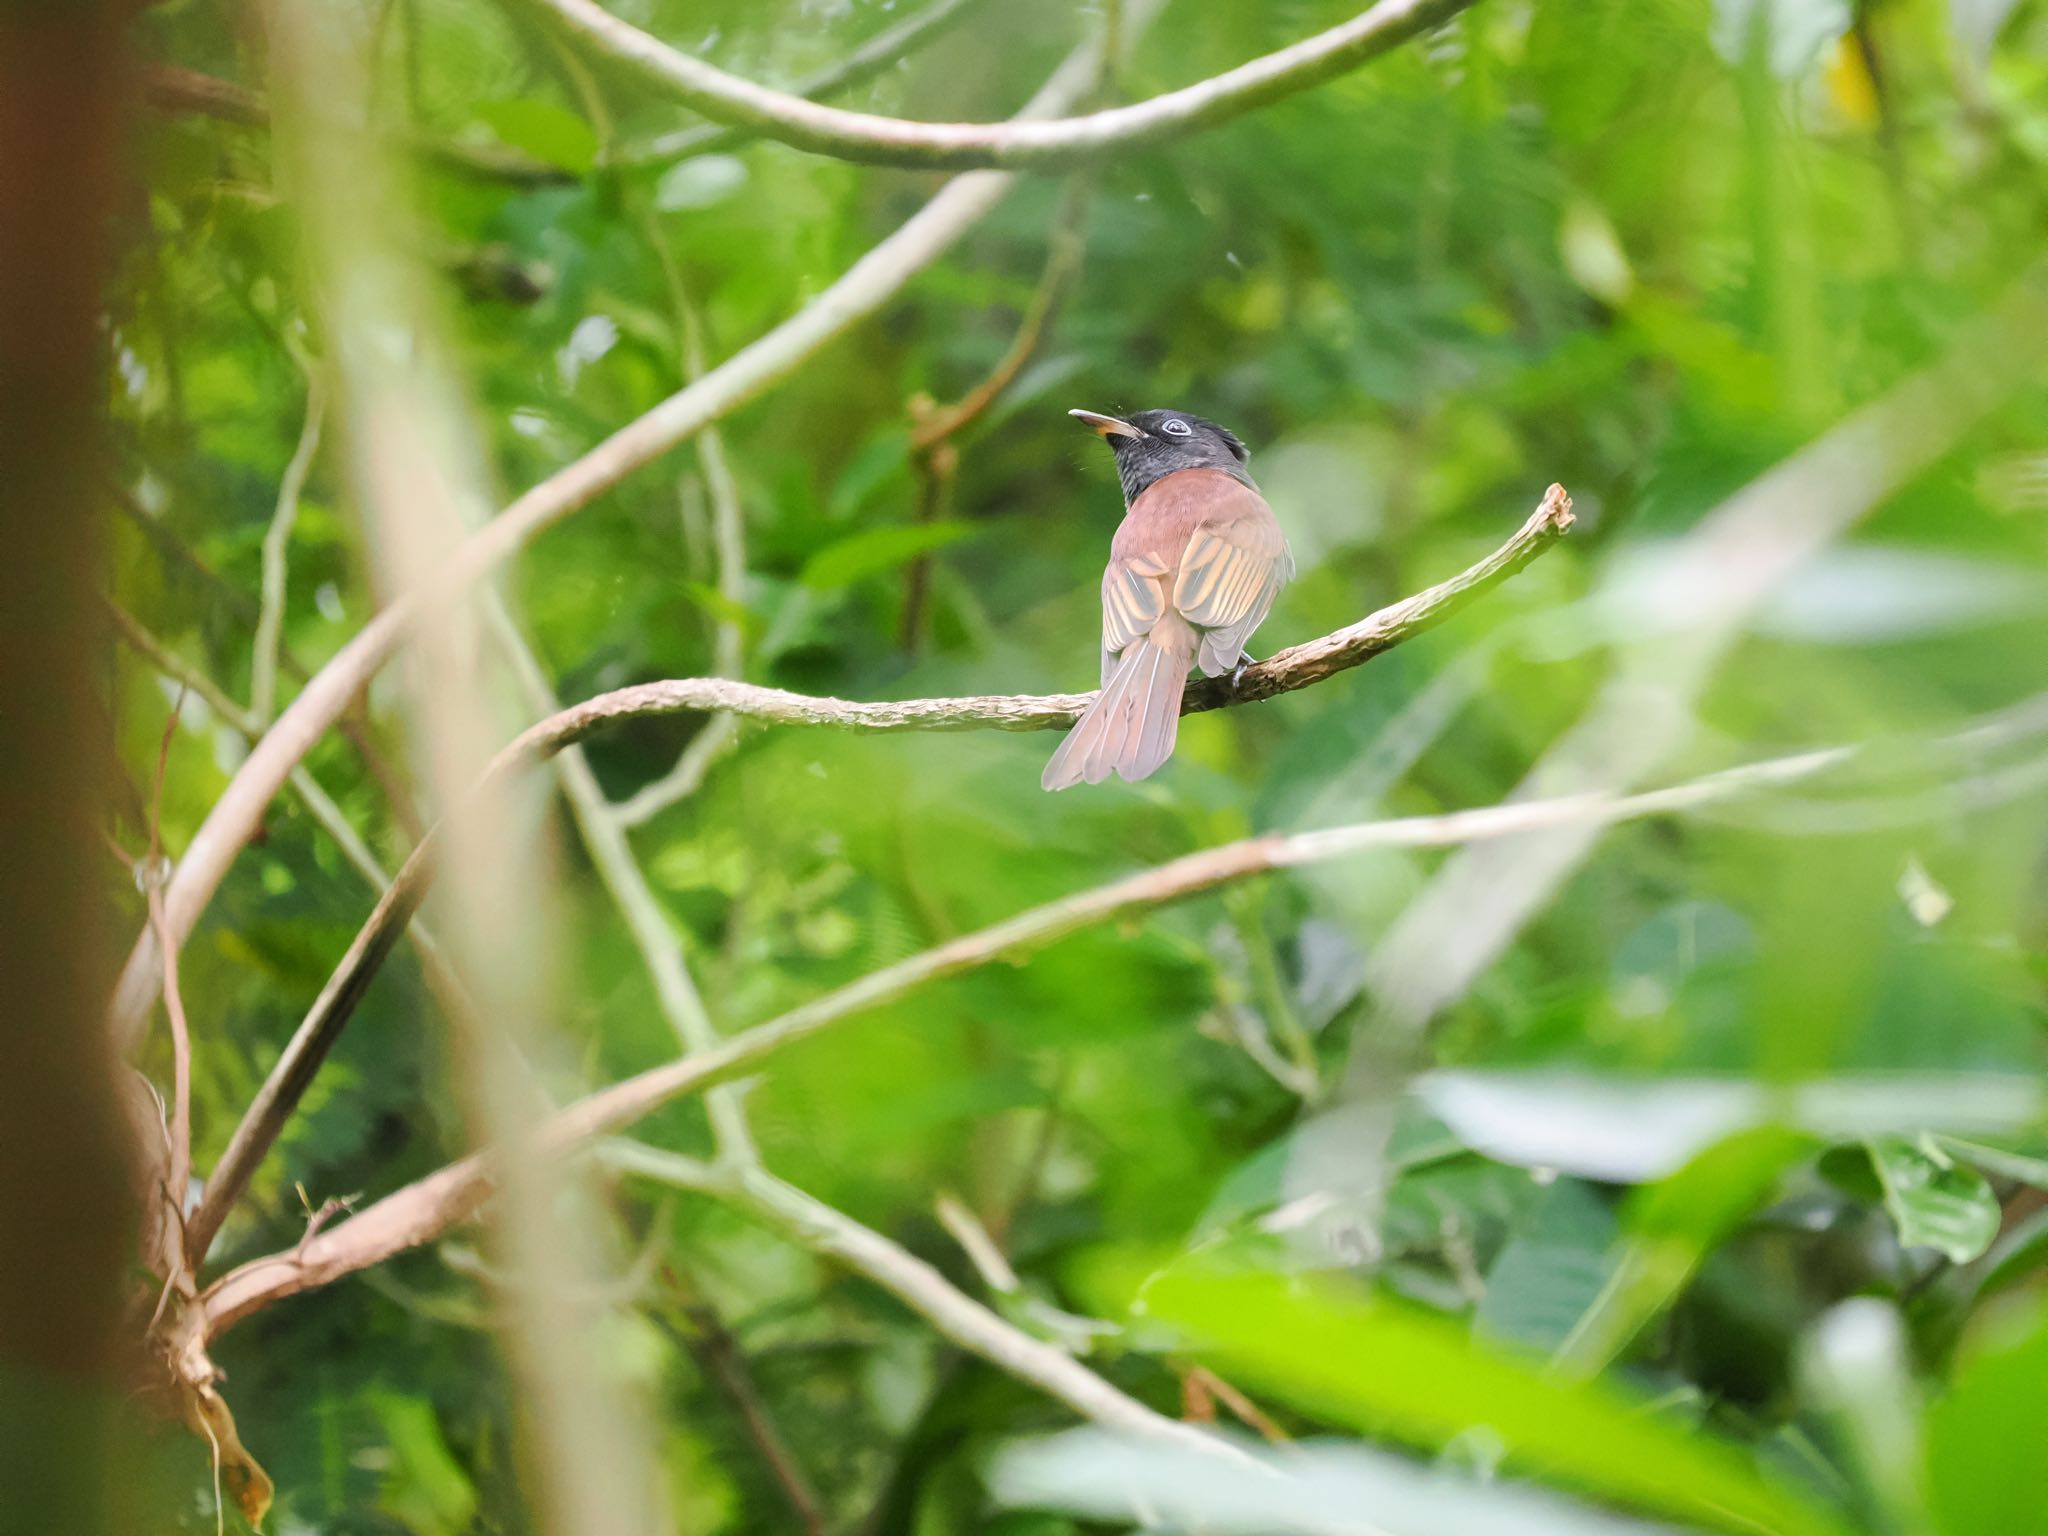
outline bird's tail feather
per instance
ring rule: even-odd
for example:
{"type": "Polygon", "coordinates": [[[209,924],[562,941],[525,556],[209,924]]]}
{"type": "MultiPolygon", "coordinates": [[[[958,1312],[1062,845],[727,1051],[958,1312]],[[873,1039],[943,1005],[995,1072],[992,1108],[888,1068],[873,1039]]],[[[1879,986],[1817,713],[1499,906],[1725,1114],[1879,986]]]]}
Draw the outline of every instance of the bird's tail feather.
{"type": "Polygon", "coordinates": [[[1153,773],[1174,751],[1183,693],[1193,658],[1158,642],[1165,637],[1155,634],[1135,642],[1123,653],[1097,698],[1071,730],[1046,767],[1040,783],[1047,790],[1060,790],[1080,782],[1099,783],[1113,771],[1133,783],[1153,773]]]}

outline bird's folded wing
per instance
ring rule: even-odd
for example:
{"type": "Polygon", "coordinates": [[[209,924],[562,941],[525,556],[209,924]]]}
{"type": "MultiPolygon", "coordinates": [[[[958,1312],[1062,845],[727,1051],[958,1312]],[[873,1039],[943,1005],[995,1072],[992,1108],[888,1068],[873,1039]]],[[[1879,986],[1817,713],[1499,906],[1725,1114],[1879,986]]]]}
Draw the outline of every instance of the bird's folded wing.
{"type": "Polygon", "coordinates": [[[1139,637],[1147,634],[1167,609],[1166,579],[1171,568],[1158,556],[1142,555],[1112,560],[1105,571],[1102,590],[1103,622],[1103,649],[1112,656],[1121,652],[1139,637]]]}
{"type": "Polygon", "coordinates": [[[1246,642],[1268,614],[1279,586],[1292,575],[1292,561],[1278,526],[1269,516],[1201,524],[1189,538],[1173,588],[1172,605],[1198,630],[1205,631],[1200,659],[1203,670],[1213,675],[1235,665],[1246,642]]]}

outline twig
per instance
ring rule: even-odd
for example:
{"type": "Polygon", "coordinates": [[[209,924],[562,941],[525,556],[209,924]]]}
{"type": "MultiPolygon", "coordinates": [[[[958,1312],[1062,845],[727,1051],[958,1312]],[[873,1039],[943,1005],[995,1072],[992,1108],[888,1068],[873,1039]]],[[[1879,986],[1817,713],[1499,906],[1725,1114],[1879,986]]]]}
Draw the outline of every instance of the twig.
{"type": "MultiPolygon", "coordinates": [[[[166,916],[175,939],[188,934],[293,767],[348,707],[422,616],[442,607],[548,527],[567,517],[631,474],[790,375],[809,356],[881,308],[914,274],[937,259],[1013,188],[1015,176],[993,172],[954,177],[926,206],[786,321],[525,494],[450,554],[433,589],[408,595],[381,611],[304,686],[240,767],[190,841],[166,894],[166,916]]],[[[128,956],[108,1014],[117,1043],[125,1048],[140,1036],[161,983],[153,935],[145,929],[128,956]]],[[[1099,72],[1099,44],[1076,48],[1025,110],[1043,116],[1085,95],[1099,72]]],[[[1156,14],[1162,0],[1141,0],[1128,8],[1127,31],[1156,14]]]]}
{"type": "MultiPolygon", "coordinates": [[[[855,704],[718,679],[687,679],[630,686],[557,712],[524,732],[497,755],[490,778],[561,750],[615,720],[709,708],[796,724],[826,725],[865,731],[990,727],[1010,730],[1069,726],[1093,695],[922,700],[893,704],[855,704]]],[[[246,1187],[428,888],[438,835],[430,831],[391,882],[280,1056],[238,1125],[193,1217],[194,1228],[208,1239],[246,1187]]],[[[1323,639],[1282,652],[1245,671],[1234,696],[1225,688],[1192,687],[1185,707],[1191,710],[1288,691],[1354,666],[1421,632],[1526,564],[1571,527],[1570,502],[1561,487],[1552,486],[1536,512],[1504,546],[1462,574],[1323,639]]],[[[655,903],[647,931],[658,950],[672,942],[655,903]]],[[[685,1018],[702,1011],[684,1001],[687,976],[673,999],[685,1018]]],[[[615,870],[630,885],[631,859],[624,855],[615,870]]],[[[599,840],[621,835],[593,821],[599,840]]]]}
{"type": "MultiPolygon", "coordinates": [[[[721,432],[707,425],[696,442],[705,490],[712,507],[718,590],[723,607],[713,622],[714,670],[721,676],[738,679],[744,667],[744,632],[738,616],[745,604],[747,569],[744,510],[721,432]]],[[[617,805],[615,813],[621,827],[635,827],[696,792],[713,762],[737,737],[737,723],[726,715],[708,722],[684,747],[672,769],[617,805]]],[[[693,383],[707,372],[702,318],[683,281],[680,267],[657,219],[645,220],[646,237],[660,262],[679,330],[679,349],[685,383],[693,383]]]]}
{"type": "Polygon", "coordinates": [[[1352,70],[1461,10],[1471,0],[1383,0],[1345,23],[1212,78],[1138,103],[1076,117],[1027,123],[923,123],[837,109],[752,83],[672,48],[606,11],[593,0],[520,0],[569,30],[579,41],[708,117],[806,150],[867,163],[926,168],[992,167],[1045,170],[1124,150],[1150,146],[1216,125],[1352,70]]]}
{"type": "MultiPolygon", "coordinates": [[[[185,661],[111,599],[103,603],[120,636],[161,674],[197,695],[212,709],[219,720],[250,742],[262,733],[251,712],[203,672],[185,661]]],[[[393,879],[341,807],[305,767],[294,767],[288,783],[316,825],[333,840],[345,859],[374,894],[381,897],[393,879]]],[[[441,946],[422,918],[413,916],[408,930],[429,987],[450,1018],[474,1010],[441,946]]],[[[215,1222],[226,1212],[209,1208],[203,1197],[185,1228],[191,1266],[198,1268],[216,1232],[215,1222]]]]}
{"type": "MultiPolygon", "coordinates": [[[[678,937],[633,854],[624,831],[611,814],[607,798],[580,750],[570,749],[558,758],[558,773],[583,842],[601,881],[619,910],[654,985],[658,1005],[686,1055],[714,1050],[720,1039],[685,960],[678,937]]],[[[490,615],[493,628],[534,710],[560,709],[533,653],[502,606],[493,601],[490,615]]],[[[736,1091],[724,1089],[707,1097],[707,1108],[721,1156],[740,1159],[753,1157],[753,1144],[736,1091]]]]}
{"type": "MultiPolygon", "coordinates": [[[[896,65],[958,21],[968,7],[982,0],[937,0],[864,42],[835,64],[813,74],[792,87],[792,94],[814,101],[850,89],[896,65]]],[[[625,146],[613,156],[615,163],[632,166],[662,164],[692,155],[724,149],[745,140],[747,135],[729,126],[710,123],[670,132],[636,145],[625,146]]]]}
{"type": "MultiPolygon", "coordinates": [[[[110,483],[106,489],[114,503],[161,553],[188,569],[243,623],[254,626],[260,619],[260,607],[241,588],[220,574],[157,518],[149,514],[126,488],[110,483]]],[[[359,695],[349,701],[335,723],[388,799],[393,816],[408,838],[416,842],[424,830],[410,796],[408,785],[377,746],[359,695]]],[[[280,670],[302,681],[311,675],[292,651],[281,643],[278,657],[280,670]]],[[[264,734],[260,728],[248,733],[254,739],[264,734]]]]}
{"type": "Polygon", "coordinates": [[[1021,1290],[1021,1280],[985,1226],[965,1204],[950,1192],[942,1192],[933,1204],[938,1219],[966,1255],[989,1290],[1002,1295],[1013,1295],[1021,1290]]]}
{"type": "Polygon", "coordinates": [[[1214,1404],[1220,1401],[1240,1420],[1271,1444],[1286,1443],[1290,1438],[1278,1424],[1243,1393],[1210,1368],[1198,1364],[1185,1369],[1181,1376],[1185,1405],[1184,1418],[1193,1423],[1210,1424],[1216,1419],[1214,1404]]]}
{"type": "MultiPolygon", "coordinates": [[[[1602,826],[1671,813],[1819,776],[1854,761],[1864,748],[1838,747],[1762,761],[1632,796],[1577,795],[1289,834],[1268,834],[1208,849],[1035,908],[908,958],[726,1039],[715,1049],[636,1074],[561,1110],[545,1129],[545,1141],[557,1150],[619,1131],[674,1099],[747,1074],[776,1052],[849,1018],[888,1004],[920,988],[1133,913],[1152,910],[1251,876],[1377,849],[1442,847],[1502,839],[1560,826],[1602,826]]],[[[471,1215],[492,1192],[489,1164],[473,1154],[399,1190],[320,1238],[305,1254],[283,1253],[242,1266],[208,1289],[198,1326],[215,1333],[281,1297],[308,1290],[429,1240],[471,1215]]],[[[388,926],[373,915],[357,946],[388,926]]],[[[329,988],[354,973],[346,963],[329,988]]]]}
{"type": "Polygon", "coordinates": [[[743,1348],[712,1306],[702,1301],[690,1301],[671,1267],[663,1265],[663,1275],[677,1303],[691,1323],[687,1330],[661,1319],[731,1400],[748,1434],[803,1530],[810,1536],[822,1536],[827,1528],[822,1506],[803,1467],[774,1418],[754,1380],[743,1348]]]}
{"type": "Polygon", "coordinates": [[[250,713],[260,725],[267,725],[274,713],[277,672],[286,593],[288,546],[304,487],[319,447],[324,409],[324,387],[316,365],[307,369],[308,386],[305,413],[300,435],[282,476],[272,520],[263,539],[261,553],[261,603],[252,655],[250,713]]]}
{"type": "MultiPolygon", "coordinates": [[[[1069,182],[1049,234],[1044,266],[1007,349],[990,371],[953,404],[941,407],[924,393],[911,398],[910,456],[919,480],[918,523],[929,525],[950,516],[959,455],[953,439],[987,411],[1038,349],[1048,323],[1080,268],[1085,248],[1083,228],[1091,181],[1085,174],[1069,182]]],[[[920,650],[927,624],[934,551],[921,551],[906,569],[898,642],[908,651],[920,650]]]]}
{"type": "Polygon", "coordinates": [[[186,1192],[190,1181],[192,1157],[191,1106],[191,1040],[178,979],[178,945],[170,940],[163,914],[163,859],[161,832],[162,803],[168,760],[185,698],[182,686],[161,734],[150,805],[146,862],[138,873],[145,889],[150,920],[158,935],[163,967],[163,992],[173,1052],[173,1090],[169,1131],[169,1155],[165,1179],[172,1205],[172,1218],[165,1226],[166,1235],[176,1234],[177,1253],[166,1255],[166,1286],[184,1289],[190,1286],[191,1264],[182,1235],[186,1192]]]}
{"type": "Polygon", "coordinates": [[[608,1142],[599,1150],[602,1161],[617,1171],[706,1194],[742,1207],[807,1249],[832,1258],[896,1296],[952,1342],[1071,1407],[1085,1418],[1139,1435],[1221,1455],[1235,1455],[1229,1444],[1160,1414],[1129,1397],[1072,1357],[1014,1326],[955,1287],[931,1265],[880,1234],[757,1167],[723,1169],[632,1142],[608,1142]]]}

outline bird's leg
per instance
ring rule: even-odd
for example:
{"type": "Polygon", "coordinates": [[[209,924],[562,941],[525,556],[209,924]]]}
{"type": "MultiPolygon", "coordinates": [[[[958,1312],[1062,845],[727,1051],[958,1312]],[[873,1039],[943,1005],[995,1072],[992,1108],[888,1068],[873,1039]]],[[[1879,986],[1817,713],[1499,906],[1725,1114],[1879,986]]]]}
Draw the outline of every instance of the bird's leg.
{"type": "Polygon", "coordinates": [[[1238,696],[1241,679],[1247,667],[1256,664],[1257,660],[1247,651],[1241,649],[1239,660],[1228,675],[1227,690],[1233,698],[1238,696]]]}

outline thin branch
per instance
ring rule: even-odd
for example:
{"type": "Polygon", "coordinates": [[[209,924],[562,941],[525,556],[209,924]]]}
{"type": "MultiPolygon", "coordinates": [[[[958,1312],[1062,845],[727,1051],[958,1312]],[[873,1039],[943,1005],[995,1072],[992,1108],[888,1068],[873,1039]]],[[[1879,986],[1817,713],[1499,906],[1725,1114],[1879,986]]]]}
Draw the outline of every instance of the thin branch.
{"type": "MultiPolygon", "coordinates": [[[[1069,181],[1054,219],[1041,274],[1007,349],[991,370],[953,404],[942,407],[922,392],[911,399],[910,455],[919,483],[917,521],[925,525],[950,517],[959,456],[953,437],[981,417],[1010,385],[1038,347],[1051,318],[1080,269],[1085,247],[1083,228],[1092,178],[1082,174],[1069,181]]],[[[913,652],[922,647],[928,622],[930,591],[936,551],[922,550],[905,570],[898,643],[913,652]]]]}
{"type": "MultiPolygon", "coordinates": [[[[922,700],[893,704],[854,704],[719,679],[686,679],[635,685],[562,710],[526,730],[498,754],[487,776],[493,778],[556,752],[619,719],[698,710],[719,710],[796,724],[826,725],[864,731],[971,728],[1029,729],[1069,726],[1093,695],[922,700]]],[[[295,1108],[430,885],[438,835],[431,830],[390,883],[278,1059],[234,1132],[192,1218],[193,1229],[208,1239],[240,1196],[295,1108]]],[[[1323,639],[1282,652],[1245,671],[1236,698],[1261,698],[1319,681],[1420,633],[1518,570],[1571,528],[1570,499],[1555,485],[1522,528],[1500,549],[1462,574],[1323,639]]],[[[627,849],[607,862],[629,896],[624,906],[651,965],[665,966],[673,938],[650,893],[644,905],[629,898],[638,871],[627,849]]],[[[713,1037],[686,972],[669,998],[686,1030],[713,1037]]],[[[1204,709],[1235,701],[1227,690],[1190,688],[1186,708],[1204,709]]],[[[595,843],[624,838],[618,826],[592,816],[585,830],[595,843]]],[[[571,764],[564,780],[572,784],[585,773],[571,764]]]]}
{"type": "MultiPolygon", "coordinates": [[[[720,1039],[687,965],[678,935],[641,869],[599,783],[580,749],[571,748],[560,755],[556,768],[590,860],[624,920],[653,983],[658,1006],[686,1056],[715,1049],[720,1039]]],[[[491,617],[497,640],[509,658],[533,709],[560,711],[539,663],[503,607],[493,602],[491,617]]],[[[753,1156],[753,1144],[737,1094],[725,1089],[707,1097],[707,1108],[722,1156],[738,1159],[753,1156]]]]}
{"type": "Polygon", "coordinates": [[[630,829],[641,825],[663,811],[697,793],[714,762],[736,742],[739,732],[739,717],[729,714],[715,715],[683,748],[672,768],[660,778],[649,783],[624,800],[614,803],[614,815],[620,826],[630,829]]]}
{"type": "Polygon", "coordinates": [[[324,409],[324,388],[318,368],[309,368],[307,399],[302,429],[281,480],[272,520],[266,531],[261,548],[261,603],[252,655],[250,713],[265,726],[274,714],[277,672],[285,603],[288,547],[304,487],[319,447],[324,409]]]}
{"type": "MultiPolygon", "coordinates": [[[[164,999],[170,1030],[173,1055],[173,1091],[169,1130],[169,1152],[166,1179],[175,1215],[182,1215],[192,1167],[191,1096],[191,1038],[178,981],[178,945],[169,939],[164,921],[162,895],[164,861],[161,836],[162,803],[170,749],[176,733],[185,696],[182,688],[166,720],[160,740],[149,813],[148,848],[142,873],[151,923],[158,933],[162,952],[164,999]]],[[[176,1283],[189,1278],[190,1262],[181,1238],[167,1282],[176,1283]]],[[[169,1227],[174,1231],[180,1226],[175,1216],[169,1227]]]]}
{"type": "MultiPolygon", "coordinates": [[[[1255,875],[1378,849],[1444,847],[1496,840],[1562,826],[1602,826],[1673,813],[1817,776],[1856,760],[1862,748],[1838,747],[1767,760],[1636,795],[1585,794],[1287,834],[1268,834],[1204,850],[1027,911],[908,958],[726,1039],[716,1049],[641,1072],[559,1111],[542,1135],[558,1151],[621,1130],[674,1099],[749,1074],[771,1055],[849,1018],[889,1004],[923,987],[1134,913],[1149,911],[1255,875]]],[[[212,1285],[187,1324],[215,1334],[281,1297],[312,1289],[430,1240],[473,1214],[492,1192],[492,1175],[484,1158],[473,1154],[401,1189],[304,1247],[248,1263],[212,1285]]],[[[374,915],[357,946],[382,930],[374,915]]],[[[329,988],[347,979],[346,963],[329,988]]]]}
{"type": "MultiPolygon", "coordinates": [[[[916,214],[789,319],[535,487],[467,539],[444,564],[432,589],[408,595],[380,612],[303,687],[240,767],[191,840],[166,892],[166,915],[174,938],[187,936],[290,771],[334,724],[423,615],[444,607],[545,529],[575,512],[634,472],[788,377],[811,355],[881,308],[919,271],[936,260],[1012,189],[1015,176],[988,171],[952,179],[916,214]]],[[[146,928],[129,954],[109,1010],[111,1029],[124,1048],[140,1036],[160,986],[154,939],[146,928]]],[[[1074,51],[1025,110],[1029,115],[1047,115],[1086,95],[1100,71],[1100,45],[1092,41],[1074,51]]],[[[1150,19],[1163,0],[1142,0],[1128,8],[1127,31],[1150,19]]]]}
{"type": "Polygon", "coordinates": [[[690,1302],[672,1271],[664,1267],[665,1276],[691,1326],[684,1330],[662,1319],[734,1405],[749,1436],[807,1536],[823,1536],[827,1529],[823,1508],[805,1470],[781,1430],[753,1378],[743,1347],[712,1306],[702,1301],[690,1302]]]}
{"type": "MultiPolygon", "coordinates": [[[[722,606],[713,623],[714,669],[721,676],[738,679],[744,668],[744,631],[739,617],[746,598],[747,566],[744,510],[738,484],[725,450],[723,434],[712,426],[699,433],[696,443],[705,492],[711,504],[718,590],[722,606]]],[[[638,826],[698,790],[711,765],[737,738],[737,721],[721,715],[706,724],[685,746],[671,769],[616,806],[616,818],[623,828],[638,826]]],[[[693,383],[707,372],[702,317],[684,282],[679,264],[657,219],[646,219],[646,238],[659,259],[679,332],[679,348],[685,383],[693,383]]]]}
{"type": "MultiPolygon", "coordinates": [[[[250,742],[261,734],[252,714],[203,672],[180,657],[118,605],[108,600],[104,605],[121,637],[162,675],[190,690],[208,705],[223,723],[250,742]]],[[[345,859],[376,897],[383,897],[393,879],[339,805],[303,765],[293,769],[289,783],[315,824],[334,841],[345,859]]],[[[445,1013],[452,1018],[475,1010],[439,943],[423,919],[414,914],[407,929],[428,986],[445,1013]]],[[[185,1239],[192,1268],[198,1269],[228,1207],[203,1198],[186,1223],[185,1239]]]]}
{"type": "Polygon", "coordinates": [[[1076,177],[1066,189],[1048,235],[1046,256],[1039,278],[1007,350],[986,375],[955,402],[942,408],[928,401],[914,410],[910,446],[913,454],[924,453],[978,420],[1010,385],[1038,348],[1049,322],[1079,271],[1085,251],[1084,223],[1092,189],[1088,176],[1076,177]]]}
{"type": "MultiPolygon", "coordinates": [[[[982,0],[935,0],[918,11],[873,36],[836,63],[817,72],[792,87],[792,94],[815,101],[850,89],[895,66],[956,23],[968,8],[982,0]]],[[[662,164],[692,155],[724,149],[744,141],[749,135],[727,125],[707,124],[670,132],[636,145],[627,145],[613,157],[614,163],[631,166],[662,164]]]]}
{"type": "Polygon", "coordinates": [[[921,123],[834,108],[742,79],[666,45],[588,0],[519,0],[569,30],[580,42],[709,118],[809,151],[861,162],[931,169],[981,167],[1041,170],[1070,166],[1090,158],[1165,142],[1224,122],[1354,69],[1463,9],[1472,0],[1383,0],[1345,23],[1204,81],[1138,103],[1079,116],[1026,123],[921,123]]]}
{"type": "Polygon", "coordinates": [[[945,1338],[1061,1402],[1091,1421],[1224,1457],[1237,1454],[1227,1443],[1165,1416],[1135,1400],[1059,1349],[1024,1332],[952,1285],[937,1269],[891,1240],[756,1166],[728,1170],[631,1142],[608,1142],[599,1149],[600,1160],[617,1171],[710,1195],[743,1208],[805,1248],[835,1260],[889,1292],[931,1324],[945,1338]]]}
{"type": "MultiPolygon", "coordinates": [[[[260,605],[205,561],[159,519],[149,514],[126,488],[110,482],[106,488],[114,504],[163,555],[192,572],[238,620],[253,627],[260,619],[260,605]]],[[[386,796],[394,818],[410,840],[417,841],[424,830],[410,796],[409,786],[377,746],[360,693],[349,701],[335,723],[386,796]]],[[[290,649],[280,644],[279,670],[303,682],[311,674],[290,649]]],[[[264,734],[260,727],[247,733],[254,739],[264,734]]],[[[229,709],[239,712],[242,706],[234,705],[229,709]]]]}

